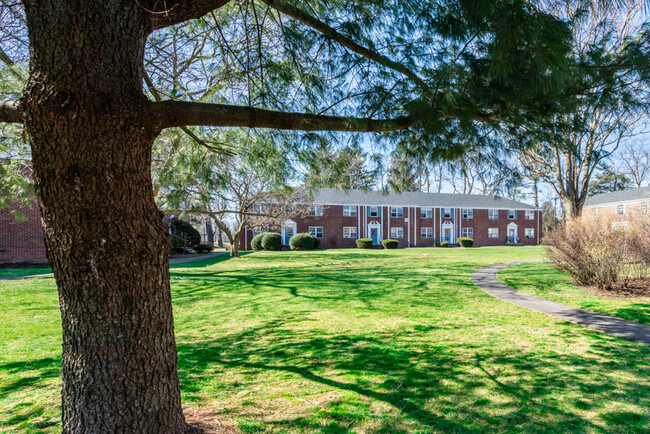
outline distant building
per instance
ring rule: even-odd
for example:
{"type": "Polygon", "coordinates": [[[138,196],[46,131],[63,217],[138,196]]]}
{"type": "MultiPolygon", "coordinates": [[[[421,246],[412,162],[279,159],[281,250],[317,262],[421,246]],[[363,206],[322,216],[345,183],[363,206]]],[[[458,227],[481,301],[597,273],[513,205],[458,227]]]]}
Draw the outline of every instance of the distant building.
{"type": "MultiPolygon", "coordinates": [[[[444,241],[455,244],[458,237],[474,238],[475,245],[481,246],[517,244],[528,245],[540,244],[541,209],[521,202],[494,196],[459,194],[441,194],[414,192],[386,194],[376,191],[321,189],[314,192],[313,206],[308,217],[285,220],[281,230],[283,244],[287,245],[294,234],[308,232],[321,240],[322,248],[355,247],[357,238],[371,238],[378,247],[383,239],[398,239],[401,247],[433,247],[444,241]]],[[[250,249],[250,242],[255,233],[248,227],[242,241],[244,249],[250,249]]]]}
{"type": "Polygon", "coordinates": [[[624,220],[626,217],[635,213],[650,213],[650,187],[644,187],[635,189],[618,191],[600,194],[591,197],[587,199],[583,208],[583,215],[588,216],[614,215],[624,220]]]}
{"type": "Polygon", "coordinates": [[[29,208],[20,207],[13,205],[0,210],[0,264],[15,264],[20,263],[43,264],[48,262],[45,249],[43,233],[41,223],[40,213],[36,202],[34,202],[33,207],[29,208]],[[11,212],[17,210],[27,217],[27,221],[18,221],[11,212]]]}

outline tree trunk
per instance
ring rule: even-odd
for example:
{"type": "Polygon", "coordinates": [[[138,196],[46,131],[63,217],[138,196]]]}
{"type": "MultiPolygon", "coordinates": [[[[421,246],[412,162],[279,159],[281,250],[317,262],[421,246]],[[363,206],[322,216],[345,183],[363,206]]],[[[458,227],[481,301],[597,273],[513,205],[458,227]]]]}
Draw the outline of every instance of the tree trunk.
{"type": "Polygon", "coordinates": [[[231,243],[231,257],[236,258],[240,257],[239,251],[242,233],[242,231],[241,230],[236,232],[231,243]]]}
{"type": "Polygon", "coordinates": [[[107,432],[173,433],[188,431],[181,408],[168,267],[168,237],[161,221],[162,216],[154,202],[150,172],[151,147],[158,131],[147,123],[147,103],[141,89],[144,46],[146,35],[143,12],[138,3],[129,1],[103,2],[71,0],[43,1],[25,0],[31,47],[30,77],[23,102],[26,115],[25,124],[32,148],[35,188],[40,204],[47,251],[58,286],[63,331],[62,362],[63,377],[62,400],[62,424],[64,433],[107,432]]]}
{"type": "Polygon", "coordinates": [[[582,208],[577,201],[571,198],[567,197],[562,197],[561,199],[563,204],[564,216],[565,221],[570,221],[581,215],[582,208]]]}

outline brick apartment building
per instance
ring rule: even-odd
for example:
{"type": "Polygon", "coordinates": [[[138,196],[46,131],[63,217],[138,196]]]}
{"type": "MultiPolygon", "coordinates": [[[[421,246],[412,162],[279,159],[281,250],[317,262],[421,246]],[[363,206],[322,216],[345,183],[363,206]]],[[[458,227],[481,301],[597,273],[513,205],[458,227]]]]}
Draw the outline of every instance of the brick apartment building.
{"type": "Polygon", "coordinates": [[[20,263],[43,264],[48,262],[46,255],[40,216],[38,206],[35,202],[31,208],[18,207],[14,205],[8,207],[0,210],[0,264],[12,264],[20,263]],[[17,210],[27,217],[26,221],[17,220],[12,212],[17,210]]]}
{"type": "Polygon", "coordinates": [[[583,215],[598,217],[602,215],[614,215],[624,220],[626,216],[639,212],[644,213],[650,213],[650,187],[644,187],[628,190],[618,191],[596,195],[587,199],[583,208],[583,215]]]}
{"type": "MultiPolygon", "coordinates": [[[[356,238],[371,238],[378,247],[383,239],[392,238],[400,241],[400,247],[434,247],[444,240],[454,245],[459,237],[473,238],[477,246],[517,244],[528,245],[540,244],[541,209],[524,203],[494,196],[408,192],[397,194],[386,194],[376,191],[346,191],[331,189],[314,190],[313,206],[308,217],[287,220],[283,224],[281,232],[283,244],[287,246],[292,235],[309,232],[321,239],[321,248],[337,248],[356,247],[356,238]]],[[[250,242],[255,233],[247,227],[243,240],[244,249],[250,249],[250,242]]]]}

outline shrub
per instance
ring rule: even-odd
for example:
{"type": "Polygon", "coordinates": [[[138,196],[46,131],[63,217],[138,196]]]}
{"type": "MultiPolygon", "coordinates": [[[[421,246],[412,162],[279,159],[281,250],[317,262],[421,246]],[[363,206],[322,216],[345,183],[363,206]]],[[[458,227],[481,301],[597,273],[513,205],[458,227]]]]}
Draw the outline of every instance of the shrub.
{"type": "Polygon", "coordinates": [[[313,247],[314,249],[318,249],[321,241],[319,238],[313,238],[314,243],[313,247]]]}
{"type": "Polygon", "coordinates": [[[440,243],[440,247],[447,247],[449,246],[449,242],[447,241],[443,241],[440,243]]]}
{"type": "Polygon", "coordinates": [[[169,244],[171,253],[182,253],[185,251],[184,246],[184,241],[180,236],[172,234],[171,236],[170,234],[169,244]]]}
{"type": "Polygon", "coordinates": [[[458,238],[457,239],[458,244],[459,243],[461,247],[472,247],[474,242],[472,238],[464,237],[460,237],[458,238]]]}
{"type": "Polygon", "coordinates": [[[264,250],[280,250],[282,243],[282,236],[278,233],[265,233],[262,239],[261,245],[264,250]]]}
{"type": "Polygon", "coordinates": [[[213,247],[212,245],[208,244],[199,244],[193,248],[198,253],[208,253],[212,251],[213,247]]]}
{"type": "Polygon", "coordinates": [[[170,219],[170,226],[171,234],[178,236],[183,240],[183,247],[193,247],[198,245],[201,241],[201,237],[199,232],[189,223],[185,221],[181,220],[177,218],[170,219]]]}
{"type": "Polygon", "coordinates": [[[384,249],[397,249],[399,242],[398,240],[390,239],[386,239],[382,241],[382,246],[383,244],[384,249]]]}
{"type": "Polygon", "coordinates": [[[628,240],[630,236],[630,231],[619,227],[616,221],[610,217],[592,218],[583,217],[574,220],[554,230],[546,239],[548,256],[554,261],[559,268],[569,272],[577,284],[587,286],[595,286],[601,289],[610,289],[619,279],[622,273],[630,262],[628,240]]]}
{"type": "Polygon", "coordinates": [[[314,245],[314,238],[311,234],[307,233],[299,233],[294,235],[290,238],[289,245],[292,250],[309,250],[313,249],[314,245]]]}
{"type": "Polygon", "coordinates": [[[267,233],[263,232],[254,236],[251,241],[251,248],[254,250],[258,251],[263,249],[262,244],[262,242],[263,236],[267,233]]]}
{"type": "Polygon", "coordinates": [[[371,249],[373,245],[373,240],[370,238],[361,238],[356,240],[356,244],[358,248],[367,249],[371,249]]]}

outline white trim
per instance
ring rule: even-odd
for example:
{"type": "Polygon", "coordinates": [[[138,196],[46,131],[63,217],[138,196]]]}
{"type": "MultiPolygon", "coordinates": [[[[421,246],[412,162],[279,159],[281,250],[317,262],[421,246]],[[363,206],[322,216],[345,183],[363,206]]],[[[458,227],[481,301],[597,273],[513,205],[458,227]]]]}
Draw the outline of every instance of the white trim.
{"type": "Polygon", "coordinates": [[[410,233],[411,233],[410,229],[411,225],[410,216],[410,212],[411,208],[409,206],[407,209],[407,213],[408,215],[406,223],[407,223],[407,247],[410,247],[410,233]]]}
{"type": "Polygon", "coordinates": [[[446,221],[445,223],[441,225],[441,241],[443,241],[442,237],[444,236],[444,229],[451,227],[450,234],[450,240],[444,240],[449,242],[449,244],[455,244],[456,239],[455,232],[456,227],[455,223],[449,222],[451,221],[446,221]]]}
{"type": "Polygon", "coordinates": [[[587,205],[583,205],[583,210],[586,209],[590,209],[598,207],[615,205],[622,204],[635,203],[639,203],[645,201],[650,200],[650,197],[643,197],[645,198],[640,198],[622,201],[609,202],[596,204],[587,205]]]}
{"type": "Polygon", "coordinates": [[[362,233],[361,230],[361,210],[362,206],[361,205],[357,205],[358,209],[358,220],[357,229],[357,233],[362,233]]]}
{"type": "Polygon", "coordinates": [[[519,241],[518,230],[518,226],[515,222],[511,222],[507,225],[506,230],[506,243],[508,243],[509,233],[511,229],[514,229],[514,238],[513,243],[518,243],[519,241]]]}
{"type": "MultiPolygon", "coordinates": [[[[381,204],[367,203],[360,206],[368,206],[393,207],[401,207],[403,208],[411,206],[416,206],[428,208],[459,208],[459,205],[438,205],[440,204],[432,205],[393,205],[381,204]]],[[[523,210],[536,210],[538,211],[542,208],[523,208],[501,207],[500,208],[496,203],[495,206],[484,207],[480,207],[472,205],[471,204],[471,208],[475,210],[480,209],[480,210],[489,209],[507,210],[508,209],[520,211],[523,210]]],[[[314,205],[335,206],[347,206],[351,204],[347,203],[324,203],[313,202],[314,205]]],[[[639,199],[642,200],[647,200],[645,199],[639,199]]],[[[468,208],[469,206],[465,207],[468,208]]]]}
{"type": "Polygon", "coordinates": [[[382,240],[383,240],[382,229],[381,224],[376,221],[371,221],[367,226],[366,230],[367,230],[365,238],[372,238],[370,233],[371,229],[377,228],[377,245],[381,244],[382,240]]]}
{"type": "Polygon", "coordinates": [[[285,227],[292,227],[294,231],[293,234],[294,236],[297,232],[297,223],[294,221],[290,219],[286,220],[282,223],[281,233],[282,241],[281,245],[287,245],[290,243],[285,243],[286,235],[285,227]]]}
{"type": "Polygon", "coordinates": [[[414,246],[417,247],[418,234],[417,229],[417,222],[418,216],[417,207],[414,207],[414,246]]]}

